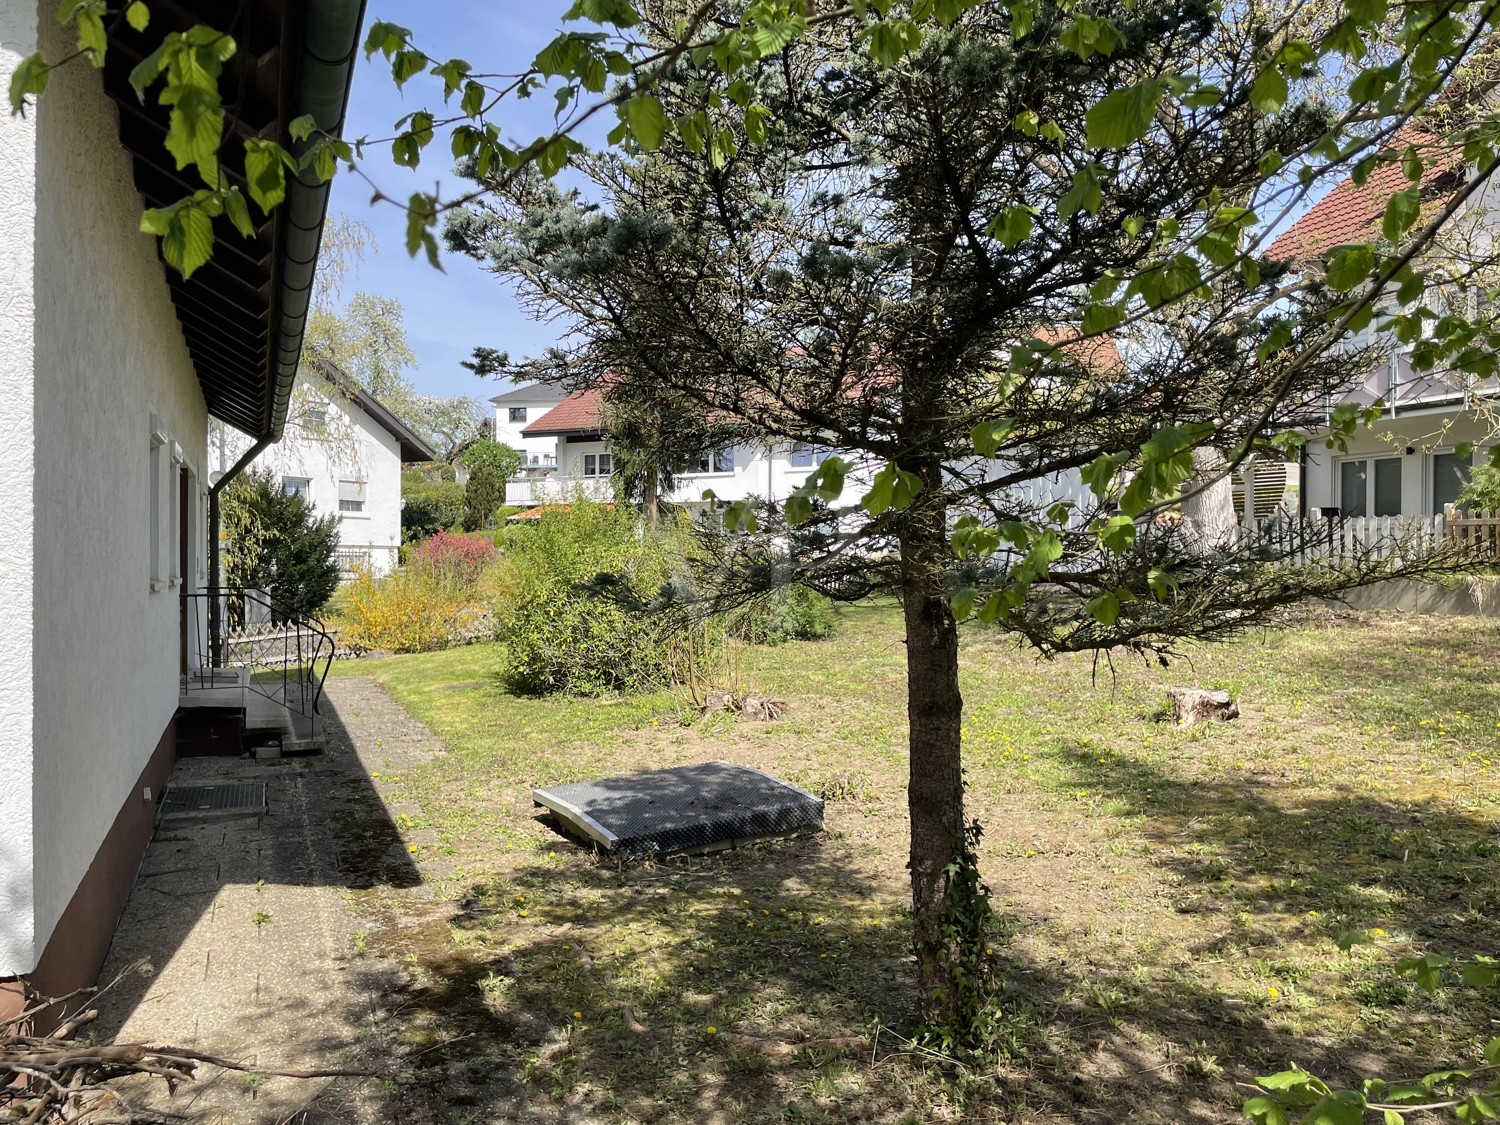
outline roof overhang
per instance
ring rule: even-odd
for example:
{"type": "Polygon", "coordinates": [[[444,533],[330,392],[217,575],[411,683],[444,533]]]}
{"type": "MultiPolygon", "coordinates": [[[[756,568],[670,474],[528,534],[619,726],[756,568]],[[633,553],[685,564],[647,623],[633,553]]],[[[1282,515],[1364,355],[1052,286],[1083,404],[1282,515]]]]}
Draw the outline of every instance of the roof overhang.
{"type": "MultiPolygon", "coordinates": [[[[167,206],[198,188],[192,172],[180,172],[165,146],[167,111],[150,96],[143,105],[128,82],[129,73],[167,33],[202,24],[228,31],[239,48],[226,65],[220,85],[227,116],[222,174],[248,194],[241,147],[245,138],[270,138],[300,154],[287,129],[292,119],[311,114],[320,130],[341,134],[365,0],[246,0],[236,8],[210,0],[165,0],[152,4],[149,29],[139,34],[124,20],[115,21],[104,70],[105,90],[118,106],[120,139],[132,158],[135,184],[147,207],[167,206]]],[[[266,218],[251,204],[252,218],[259,220],[252,238],[243,237],[223,218],[215,220],[214,258],[186,280],[163,263],[174,305],[210,414],[258,439],[278,441],[284,429],[300,355],[330,187],[289,175],[286,200],[266,218]]]]}
{"type": "Polygon", "coordinates": [[[329,359],[319,356],[314,361],[319,373],[341,392],[348,395],[353,402],[397,441],[403,462],[429,462],[438,460],[438,455],[428,444],[355,380],[329,359]]]}

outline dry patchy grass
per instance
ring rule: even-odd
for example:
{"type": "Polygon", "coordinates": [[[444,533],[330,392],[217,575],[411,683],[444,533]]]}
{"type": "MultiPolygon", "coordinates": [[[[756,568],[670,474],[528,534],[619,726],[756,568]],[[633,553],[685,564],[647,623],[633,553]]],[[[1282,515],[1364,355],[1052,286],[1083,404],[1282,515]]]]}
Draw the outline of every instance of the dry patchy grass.
{"type": "Polygon", "coordinates": [[[483,1081],[514,1073],[507,1106],[535,1101],[571,1120],[690,1122],[737,1121],[1214,1122],[1234,1119],[1246,1079],[1294,1061],[1331,1076],[1405,1072],[1467,1057],[1494,1029],[1499,991],[1455,987],[1430,998],[1393,973],[1394,959],[1413,950],[1464,953],[1500,951],[1497,639],[1493,625],[1473,620],[1315,613],[1290,628],[1203,650],[1168,670],[1118,660],[1112,670],[1081,657],[1043,664],[991,634],[969,634],[963,668],[970,809],[987,827],[981,860],[1004,924],[993,951],[1005,979],[1002,1059],[992,1068],[952,1068],[900,1051],[888,1032],[872,1054],[819,1046],[816,1040],[911,1027],[914,1015],[906,967],[904,663],[897,615],[887,606],[846,609],[834,640],[744,652],[740,673],[747,685],[790,701],[788,717],[771,725],[683,719],[671,694],[604,701],[511,698],[494,683],[499,652],[486,646],[339,667],[339,674],[372,674],[451,748],[419,771],[378,782],[419,803],[452,867],[442,890],[460,905],[451,917],[417,922],[392,915],[370,941],[407,958],[412,982],[405,1018],[434,1044],[423,1064],[474,1077],[452,1119],[503,1104],[483,1081]],[[753,764],[829,796],[825,834],[712,857],[623,866],[598,861],[533,818],[530,787],[715,757],[753,764]],[[1240,722],[1179,731],[1161,720],[1165,684],[1230,687],[1246,715],[1240,722]],[[807,1043],[783,1058],[744,1048],[730,1033],[807,1043]],[[1340,953],[1335,937],[1354,928],[1374,933],[1376,945],[1340,953]]]}

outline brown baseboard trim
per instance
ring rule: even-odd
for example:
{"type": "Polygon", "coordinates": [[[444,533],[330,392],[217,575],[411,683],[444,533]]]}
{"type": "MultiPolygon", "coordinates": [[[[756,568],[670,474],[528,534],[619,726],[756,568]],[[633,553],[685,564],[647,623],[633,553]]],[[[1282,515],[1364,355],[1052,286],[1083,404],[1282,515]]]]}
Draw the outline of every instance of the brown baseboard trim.
{"type": "MultiPolygon", "coordinates": [[[[59,920],[33,972],[20,978],[0,979],[0,1022],[18,1015],[31,997],[55,997],[95,983],[106,958],[117,922],[127,903],[153,830],[156,807],[176,759],[176,721],[175,717],[161,736],[145,768],[128,794],[88,869],[59,920]],[[142,797],[145,787],[151,790],[151,802],[142,797]]],[[[87,1003],[85,998],[35,1020],[35,1032],[44,1033],[87,1003]]]]}

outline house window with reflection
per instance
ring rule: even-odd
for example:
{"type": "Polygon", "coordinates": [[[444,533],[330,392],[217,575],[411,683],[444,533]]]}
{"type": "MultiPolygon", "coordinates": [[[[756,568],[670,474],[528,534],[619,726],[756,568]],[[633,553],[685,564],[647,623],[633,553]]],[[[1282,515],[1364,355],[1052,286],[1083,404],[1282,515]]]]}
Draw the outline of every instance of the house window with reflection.
{"type": "Polygon", "coordinates": [[[527,407],[511,407],[508,411],[508,419],[510,423],[523,423],[527,421],[527,407]]]}
{"type": "Polygon", "coordinates": [[[1401,515],[1403,460],[1398,456],[1384,457],[1367,457],[1342,460],[1339,467],[1340,511],[1344,517],[1392,516],[1401,515]]]}
{"type": "Polygon", "coordinates": [[[819,465],[831,455],[831,451],[823,447],[801,443],[797,443],[792,446],[790,454],[790,467],[795,469],[806,468],[811,468],[819,465]]]}
{"type": "Polygon", "coordinates": [[[612,472],[612,453],[588,453],[583,455],[583,476],[588,477],[608,477],[612,472]]]}
{"type": "Polygon", "coordinates": [[[717,473],[722,474],[733,473],[734,467],[733,448],[725,448],[712,451],[701,456],[694,465],[692,471],[701,474],[717,473]]]}
{"type": "Polygon", "coordinates": [[[282,487],[284,494],[299,496],[305,501],[310,502],[310,480],[305,478],[283,477],[282,487]]]}

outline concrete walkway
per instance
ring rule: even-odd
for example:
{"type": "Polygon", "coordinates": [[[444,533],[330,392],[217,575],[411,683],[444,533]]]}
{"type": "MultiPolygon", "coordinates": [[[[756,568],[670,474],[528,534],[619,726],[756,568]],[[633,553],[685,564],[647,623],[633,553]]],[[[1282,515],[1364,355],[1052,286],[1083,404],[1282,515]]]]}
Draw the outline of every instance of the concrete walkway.
{"type": "Polygon", "coordinates": [[[170,1097],[160,1083],[132,1085],[128,1095],[135,1102],[223,1122],[377,1122],[397,1119],[389,1102],[396,1032],[389,1008],[403,980],[400,967],[367,954],[362,936],[374,912],[447,913],[431,896],[395,823],[404,809],[386,807],[370,773],[401,770],[443,751],[432,735],[366,679],[330,680],[323,706],[329,745],[322,756],[264,761],[225,758],[184,760],[171,777],[173,786],[264,781],[267,801],[264,816],[220,811],[163,818],[116,936],[102,979],[105,984],[140,961],[149,971],[130,973],[101,999],[98,1033],[121,1041],[177,1045],[273,1069],[360,1068],[382,1077],[294,1080],[203,1069],[200,1081],[170,1097]]]}

